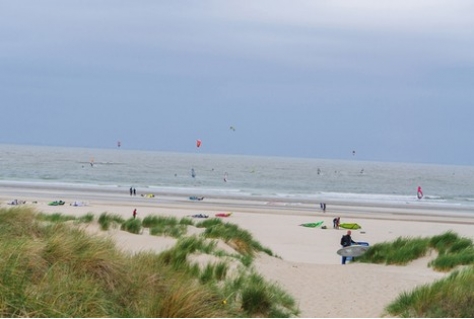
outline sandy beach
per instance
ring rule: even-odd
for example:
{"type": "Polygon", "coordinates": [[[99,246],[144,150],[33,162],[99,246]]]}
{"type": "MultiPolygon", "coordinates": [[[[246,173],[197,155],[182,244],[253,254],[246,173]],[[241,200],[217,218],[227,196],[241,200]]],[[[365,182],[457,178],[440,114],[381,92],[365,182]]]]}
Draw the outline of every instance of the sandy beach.
{"type": "MultiPolygon", "coordinates": [[[[339,241],[345,230],[332,228],[332,219],[336,216],[341,216],[341,222],[356,222],[363,228],[351,232],[354,241],[363,241],[372,244],[392,240],[401,236],[415,237],[436,235],[451,230],[465,237],[473,238],[474,215],[471,211],[443,209],[420,205],[394,206],[386,205],[382,207],[352,203],[329,203],[325,214],[315,204],[278,201],[256,201],[216,198],[206,198],[202,201],[192,201],[184,196],[157,196],[153,198],[144,198],[140,196],[129,196],[125,193],[88,190],[63,191],[59,189],[48,189],[0,186],[0,207],[12,207],[6,203],[14,199],[22,200],[40,212],[82,216],[90,212],[98,216],[104,212],[116,214],[129,218],[136,207],[139,219],[151,215],[160,215],[182,217],[197,214],[206,214],[212,216],[220,212],[233,212],[226,221],[236,224],[252,233],[255,239],[273,251],[279,258],[260,255],[255,262],[256,269],[269,280],[277,282],[297,300],[301,311],[301,317],[379,317],[383,315],[385,306],[401,293],[426,283],[430,283],[448,274],[436,272],[427,267],[430,255],[405,266],[392,266],[351,263],[341,266],[341,258],[335,252],[340,248],[339,241]],[[327,229],[302,227],[301,224],[322,221],[327,229]],[[61,199],[67,203],[63,206],[47,206],[48,202],[61,199]],[[86,202],[87,206],[79,207],[69,206],[74,201],[86,202]]],[[[144,250],[162,251],[175,243],[175,239],[152,236],[147,234],[135,235],[117,230],[109,232],[123,250],[133,252],[144,250]]]]}

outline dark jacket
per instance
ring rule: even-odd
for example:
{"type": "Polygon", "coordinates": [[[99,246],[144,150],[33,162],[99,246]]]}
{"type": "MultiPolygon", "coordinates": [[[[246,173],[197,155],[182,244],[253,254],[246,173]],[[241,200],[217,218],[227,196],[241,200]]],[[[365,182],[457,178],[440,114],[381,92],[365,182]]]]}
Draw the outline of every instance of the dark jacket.
{"type": "Polygon", "coordinates": [[[352,240],[351,236],[349,235],[343,235],[341,239],[341,245],[344,247],[350,246],[352,244],[356,244],[356,242],[352,240]]]}

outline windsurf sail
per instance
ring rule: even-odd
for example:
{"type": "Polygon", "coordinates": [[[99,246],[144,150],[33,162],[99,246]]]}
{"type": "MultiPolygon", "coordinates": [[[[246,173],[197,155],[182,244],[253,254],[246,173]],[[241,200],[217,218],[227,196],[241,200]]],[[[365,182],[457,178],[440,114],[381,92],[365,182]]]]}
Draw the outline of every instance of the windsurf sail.
{"type": "Polygon", "coordinates": [[[196,147],[199,148],[201,147],[202,141],[198,139],[197,141],[196,139],[196,147]]]}
{"type": "Polygon", "coordinates": [[[422,190],[420,186],[418,186],[417,193],[417,198],[419,199],[423,198],[423,194],[422,190]]]}

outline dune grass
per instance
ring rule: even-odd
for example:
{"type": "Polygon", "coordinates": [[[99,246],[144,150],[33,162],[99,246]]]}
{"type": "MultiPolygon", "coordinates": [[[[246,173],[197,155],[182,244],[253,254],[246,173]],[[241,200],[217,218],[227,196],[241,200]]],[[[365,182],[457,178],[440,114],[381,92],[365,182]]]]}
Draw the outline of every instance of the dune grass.
{"type": "Polygon", "coordinates": [[[36,217],[39,220],[53,222],[63,222],[72,220],[76,220],[76,217],[59,213],[47,214],[42,213],[38,213],[36,217]]]}
{"type": "Polygon", "coordinates": [[[474,314],[474,293],[473,289],[474,275],[474,266],[469,266],[468,268],[451,273],[447,278],[438,281],[432,284],[419,287],[410,292],[403,293],[393,302],[386,307],[386,311],[392,316],[405,317],[430,318],[472,318],[474,314]]]}
{"type": "Polygon", "coordinates": [[[236,225],[222,222],[220,219],[210,219],[197,224],[196,227],[205,228],[204,236],[208,238],[218,238],[223,240],[230,246],[243,255],[253,257],[256,252],[263,252],[273,257],[273,252],[268,248],[264,247],[258,242],[254,240],[252,236],[248,231],[241,229],[236,225]]]}
{"type": "Polygon", "coordinates": [[[406,238],[398,237],[395,241],[376,244],[370,247],[368,251],[362,256],[357,258],[356,261],[361,262],[380,263],[400,265],[404,265],[418,258],[425,256],[430,249],[437,250],[438,256],[428,264],[434,269],[440,271],[448,271],[458,266],[467,265],[474,265],[474,245],[471,239],[459,237],[456,233],[449,231],[440,235],[429,238],[406,238]]]}
{"type": "Polygon", "coordinates": [[[391,242],[378,243],[370,247],[366,253],[360,257],[356,258],[356,261],[364,262],[377,263],[404,265],[414,260],[424,256],[427,252],[429,248],[429,239],[419,238],[406,238],[399,237],[395,241],[391,242]]]}
{"type": "Polygon", "coordinates": [[[103,212],[99,217],[98,221],[100,226],[102,230],[109,230],[111,226],[116,226],[120,225],[125,222],[124,218],[118,215],[114,214],[110,214],[106,212],[103,212]]]}
{"type": "Polygon", "coordinates": [[[418,258],[425,256],[429,250],[437,250],[437,257],[427,265],[438,271],[449,271],[460,266],[466,266],[465,269],[455,271],[446,278],[431,284],[418,287],[411,291],[403,293],[393,302],[384,309],[392,316],[405,317],[447,317],[454,318],[474,316],[474,291],[473,287],[474,277],[474,246],[471,239],[459,237],[456,233],[449,231],[440,235],[429,238],[398,238],[394,241],[377,244],[370,247],[366,254],[356,259],[360,262],[366,262],[404,265],[418,258]]]}
{"type": "Polygon", "coordinates": [[[152,216],[148,216],[143,219],[143,227],[150,228],[150,234],[158,236],[162,235],[176,238],[180,238],[186,234],[188,225],[193,225],[193,221],[188,218],[183,218],[179,220],[175,217],[152,216]]]}
{"type": "Polygon", "coordinates": [[[138,218],[133,218],[133,217],[121,223],[120,229],[134,234],[140,234],[142,230],[142,223],[140,219],[138,218]]]}
{"type": "MultiPolygon", "coordinates": [[[[160,254],[147,253],[126,254],[116,248],[114,243],[107,237],[89,235],[72,223],[63,223],[69,218],[37,216],[30,208],[0,209],[0,288],[0,316],[5,317],[252,317],[289,317],[298,315],[298,310],[293,299],[277,286],[266,282],[248,267],[238,273],[238,279],[228,277],[228,263],[223,261],[207,265],[202,269],[188,261],[188,256],[194,253],[215,251],[216,241],[201,237],[181,238],[175,248],[160,254]],[[229,292],[229,287],[238,288],[229,292]]],[[[115,216],[104,213],[100,218],[108,228],[119,219],[115,216]]],[[[125,224],[135,222],[143,223],[139,221],[121,221],[125,224]]]]}

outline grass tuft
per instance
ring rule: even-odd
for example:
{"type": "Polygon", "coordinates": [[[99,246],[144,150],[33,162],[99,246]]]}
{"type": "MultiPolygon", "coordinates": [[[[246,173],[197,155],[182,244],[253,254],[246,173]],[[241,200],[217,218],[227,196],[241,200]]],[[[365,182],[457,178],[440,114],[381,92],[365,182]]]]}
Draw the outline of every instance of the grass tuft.
{"type": "Polygon", "coordinates": [[[102,230],[109,230],[111,226],[121,225],[125,221],[121,216],[107,213],[108,212],[103,212],[99,217],[98,221],[100,225],[102,230]]]}
{"type": "Polygon", "coordinates": [[[406,292],[402,294],[393,302],[386,307],[386,311],[393,316],[406,317],[432,318],[436,317],[443,318],[461,318],[472,317],[474,313],[474,292],[472,288],[472,283],[474,279],[474,267],[472,266],[461,271],[455,271],[446,278],[429,285],[425,285],[410,292],[406,292]]]}

